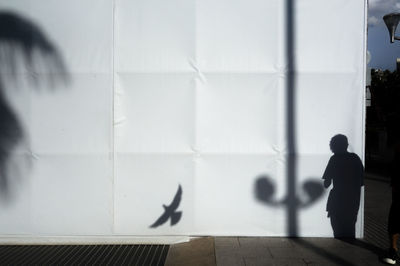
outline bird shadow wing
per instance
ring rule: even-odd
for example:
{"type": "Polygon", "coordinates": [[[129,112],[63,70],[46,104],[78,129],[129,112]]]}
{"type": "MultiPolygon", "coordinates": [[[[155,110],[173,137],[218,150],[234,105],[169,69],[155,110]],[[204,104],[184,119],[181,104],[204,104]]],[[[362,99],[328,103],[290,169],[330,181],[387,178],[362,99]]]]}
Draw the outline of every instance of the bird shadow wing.
{"type": "Polygon", "coordinates": [[[178,189],[174,197],[174,198],[169,207],[172,211],[175,211],[179,206],[182,196],[182,188],[180,184],[178,188],[178,189]]]}
{"type": "Polygon", "coordinates": [[[170,216],[170,212],[169,214],[167,211],[164,211],[164,213],[149,227],[151,228],[155,228],[163,224],[167,221],[170,216]]]}
{"type": "Polygon", "coordinates": [[[182,212],[175,212],[171,214],[171,226],[175,225],[176,224],[180,221],[182,214],[182,212]]]}

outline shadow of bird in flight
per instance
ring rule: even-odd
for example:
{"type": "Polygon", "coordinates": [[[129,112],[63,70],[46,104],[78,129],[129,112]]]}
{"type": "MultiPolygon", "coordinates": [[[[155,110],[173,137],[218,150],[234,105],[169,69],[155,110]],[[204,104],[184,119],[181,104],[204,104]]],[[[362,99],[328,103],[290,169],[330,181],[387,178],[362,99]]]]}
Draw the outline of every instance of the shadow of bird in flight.
{"type": "Polygon", "coordinates": [[[182,214],[181,210],[178,212],[176,211],[179,206],[182,196],[182,189],[180,184],[173,200],[169,206],[163,205],[164,209],[164,213],[149,227],[151,228],[155,228],[161,225],[162,225],[170,219],[171,219],[171,226],[175,225],[176,224],[180,221],[182,214]]]}

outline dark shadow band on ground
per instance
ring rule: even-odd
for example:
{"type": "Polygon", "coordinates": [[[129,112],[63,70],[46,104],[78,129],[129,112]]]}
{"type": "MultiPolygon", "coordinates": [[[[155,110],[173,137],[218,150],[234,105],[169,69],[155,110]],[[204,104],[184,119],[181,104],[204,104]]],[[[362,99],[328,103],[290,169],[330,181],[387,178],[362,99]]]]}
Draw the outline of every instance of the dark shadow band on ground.
{"type": "MultiPolygon", "coordinates": [[[[312,243],[303,238],[295,238],[294,241],[297,244],[309,250],[331,262],[344,266],[355,266],[359,265],[331,252],[327,248],[323,248],[312,243]]],[[[381,249],[371,244],[355,239],[348,239],[344,238],[339,240],[341,240],[352,245],[360,247],[364,249],[372,252],[377,255],[377,263],[379,263],[379,258],[383,252],[381,249]]]]}

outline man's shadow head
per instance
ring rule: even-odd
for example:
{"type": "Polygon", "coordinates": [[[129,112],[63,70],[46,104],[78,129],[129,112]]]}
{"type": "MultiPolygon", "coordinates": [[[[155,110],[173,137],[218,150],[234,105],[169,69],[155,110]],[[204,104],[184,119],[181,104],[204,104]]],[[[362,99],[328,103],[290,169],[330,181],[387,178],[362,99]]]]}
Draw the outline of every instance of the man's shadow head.
{"type": "Polygon", "coordinates": [[[348,140],[346,136],[341,134],[338,134],[333,137],[332,138],[330,142],[330,147],[331,151],[335,154],[342,154],[347,152],[348,145],[348,140]]]}

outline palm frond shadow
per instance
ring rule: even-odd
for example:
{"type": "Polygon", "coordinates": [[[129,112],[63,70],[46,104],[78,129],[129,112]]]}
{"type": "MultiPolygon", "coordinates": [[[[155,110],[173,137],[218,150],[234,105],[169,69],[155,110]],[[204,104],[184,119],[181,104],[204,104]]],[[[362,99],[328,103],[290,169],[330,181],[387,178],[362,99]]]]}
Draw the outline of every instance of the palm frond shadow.
{"type": "Polygon", "coordinates": [[[12,12],[6,11],[0,12],[0,197],[7,200],[11,195],[11,177],[9,173],[9,161],[15,147],[24,139],[25,135],[23,127],[15,111],[6,96],[5,90],[8,82],[12,81],[17,82],[23,79],[36,89],[46,84],[48,88],[54,88],[55,83],[64,82],[65,84],[69,80],[66,68],[63,59],[55,45],[51,42],[42,29],[32,21],[12,12]]]}

